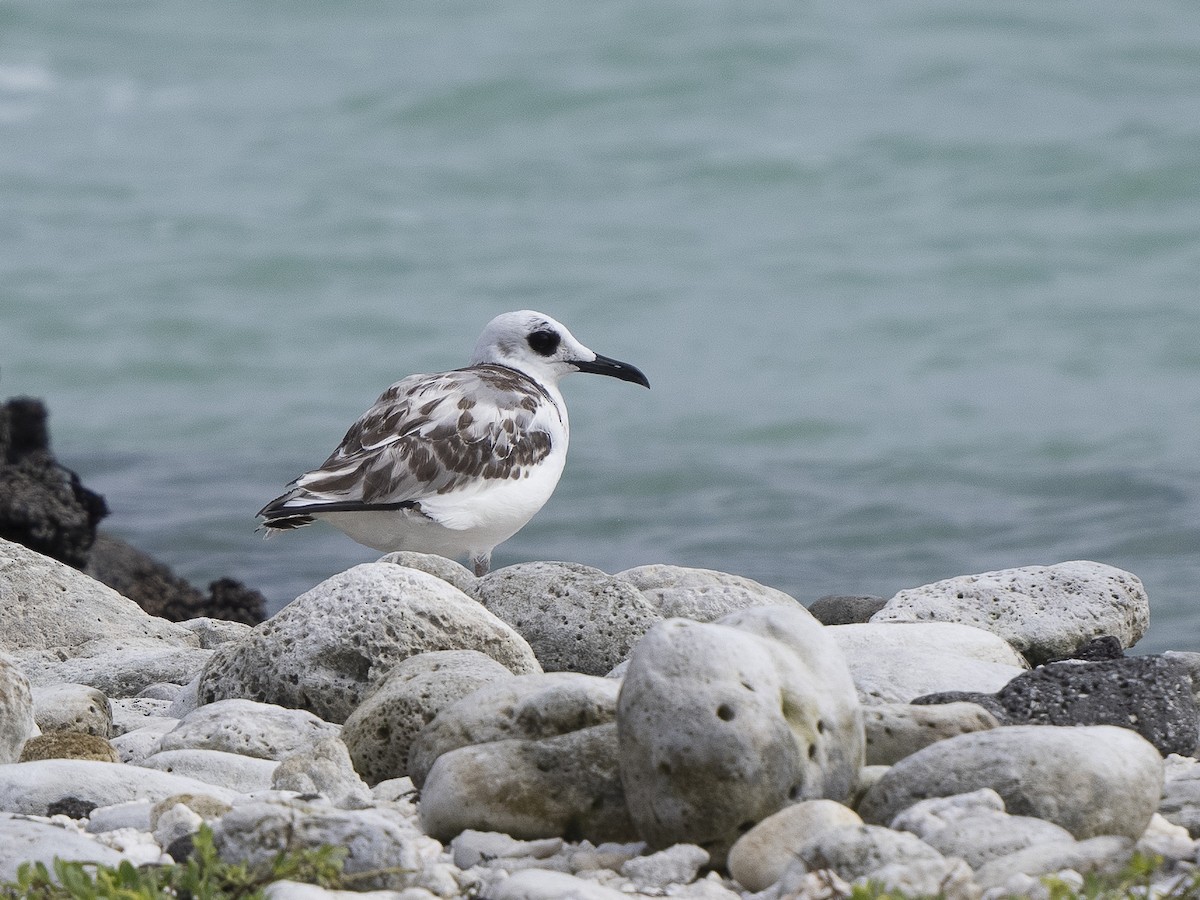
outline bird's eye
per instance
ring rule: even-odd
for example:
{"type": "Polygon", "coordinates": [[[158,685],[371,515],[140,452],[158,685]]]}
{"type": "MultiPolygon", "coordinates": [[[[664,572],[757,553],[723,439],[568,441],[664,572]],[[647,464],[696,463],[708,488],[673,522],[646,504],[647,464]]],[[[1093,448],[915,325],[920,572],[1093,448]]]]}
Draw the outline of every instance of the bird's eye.
{"type": "Polygon", "coordinates": [[[548,330],[542,330],[531,333],[528,337],[528,344],[535,353],[547,357],[552,355],[558,348],[561,338],[557,332],[548,330]]]}

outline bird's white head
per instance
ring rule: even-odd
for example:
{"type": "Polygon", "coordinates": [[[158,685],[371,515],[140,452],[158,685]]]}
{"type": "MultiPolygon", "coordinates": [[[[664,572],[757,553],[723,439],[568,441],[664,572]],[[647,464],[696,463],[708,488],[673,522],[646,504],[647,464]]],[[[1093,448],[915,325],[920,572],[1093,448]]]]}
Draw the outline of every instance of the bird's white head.
{"type": "Polygon", "coordinates": [[[564,376],[575,371],[607,375],[649,387],[647,377],[634,366],[600,355],[580,343],[564,325],[547,315],[529,309],[500,314],[486,326],[476,344],[469,364],[498,364],[517,370],[544,384],[555,384],[564,376]]]}

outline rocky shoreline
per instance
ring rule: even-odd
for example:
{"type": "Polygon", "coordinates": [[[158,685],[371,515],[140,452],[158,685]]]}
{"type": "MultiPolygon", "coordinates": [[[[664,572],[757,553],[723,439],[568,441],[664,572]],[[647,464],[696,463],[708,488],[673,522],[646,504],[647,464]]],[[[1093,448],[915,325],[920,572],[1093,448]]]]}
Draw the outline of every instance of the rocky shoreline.
{"type": "MultiPolygon", "coordinates": [[[[144,606],[97,580],[91,543],[103,503],[52,461],[44,429],[15,427],[11,402],[0,416],[0,478],[27,491],[49,490],[61,508],[37,524],[34,501],[0,503],[0,526],[33,522],[37,549],[0,537],[0,883],[13,879],[21,862],[56,858],[144,866],[186,860],[201,827],[209,829],[221,858],[264,865],[283,850],[339,846],[358,895],[280,880],[266,890],[276,900],[356,895],[395,900],[680,897],[705,900],[848,897],[854,885],[949,898],[1051,897],[1044,876],[1078,887],[1089,874],[1118,872],[1136,853],[1160,858],[1152,879],[1160,890],[1197,875],[1200,828],[1200,766],[1197,762],[1200,653],[1124,656],[1149,625],[1149,598],[1135,574],[1083,560],[957,577],[883,598],[830,597],[805,607],[786,594],[736,575],[660,564],[613,574],[571,563],[529,562],[476,578],[456,562],[417,554],[393,554],[335,575],[262,622],[153,614],[156,591],[167,592],[173,577],[143,560],[134,567],[151,575],[122,583],[144,606]],[[49,555],[55,535],[75,542],[76,550],[49,555]]],[[[37,425],[37,409],[22,407],[15,419],[37,425]]]]}

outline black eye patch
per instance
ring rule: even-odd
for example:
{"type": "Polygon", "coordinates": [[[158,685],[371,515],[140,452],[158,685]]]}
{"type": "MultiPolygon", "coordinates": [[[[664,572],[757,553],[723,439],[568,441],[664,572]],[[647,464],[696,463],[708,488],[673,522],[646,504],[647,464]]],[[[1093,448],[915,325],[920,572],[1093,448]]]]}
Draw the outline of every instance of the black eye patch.
{"type": "Polygon", "coordinates": [[[561,337],[557,332],[548,330],[540,330],[530,334],[527,340],[530,347],[534,352],[542,356],[550,356],[556,351],[561,341],[561,337]]]}

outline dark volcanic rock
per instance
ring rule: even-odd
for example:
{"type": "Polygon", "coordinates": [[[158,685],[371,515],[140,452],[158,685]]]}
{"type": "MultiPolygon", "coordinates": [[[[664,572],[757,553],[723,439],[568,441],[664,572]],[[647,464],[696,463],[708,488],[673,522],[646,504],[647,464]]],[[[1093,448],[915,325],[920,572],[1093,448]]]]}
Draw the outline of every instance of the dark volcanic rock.
{"type": "Polygon", "coordinates": [[[38,399],[14,398],[0,406],[0,536],[77,568],[86,564],[89,550],[93,543],[98,522],[109,513],[103,497],[83,487],[76,473],[60,465],[50,451],[46,408],[38,399]]]}
{"type": "Polygon", "coordinates": [[[1053,662],[1017,676],[994,695],[953,692],[920,697],[912,702],[924,704],[969,700],[987,708],[1004,725],[1033,724],[1060,725],[1111,725],[1136,730],[1165,756],[1172,753],[1190,756],[1196,750],[1198,735],[1198,709],[1188,668],[1182,663],[1163,656],[1148,656],[1082,661],[1053,662]]]}
{"type": "Polygon", "coordinates": [[[254,625],[266,618],[265,600],[262,595],[231,579],[221,579],[210,584],[210,595],[206,596],[161,563],[116,537],[102,531],[97,534],[86,573],[134,601],[150,614],[172,621],[180,621],[205,616],[254,625]]]}
{"type": "Polygon", "coordinates": [[[1124,658],[1124,650],[1119,639],[1111,635],[1103,635],[1084,642],[1077,647],[1070,655],[1047,661],[1051,662],[1060,662],[1069,660],[1096,661],[1124,658]]]}
{"type": "Polygon", "coordinates": [[[860,624],[868,622],[873,615],[884,607],[888,601],[884,598],[872,596],[828,595],[816,599],[809,607],[810,613],[824,625],[860,624]]]}

